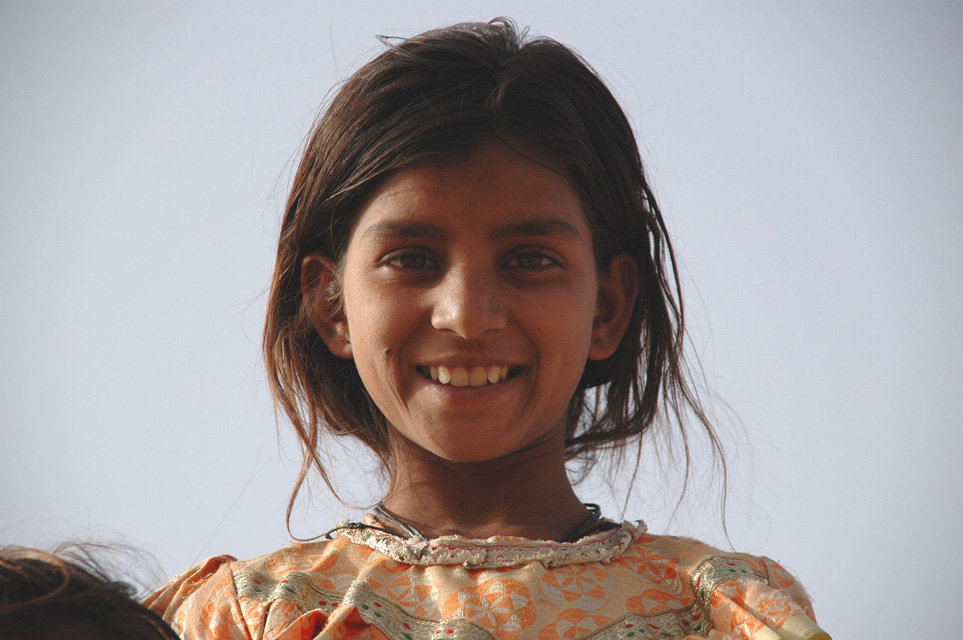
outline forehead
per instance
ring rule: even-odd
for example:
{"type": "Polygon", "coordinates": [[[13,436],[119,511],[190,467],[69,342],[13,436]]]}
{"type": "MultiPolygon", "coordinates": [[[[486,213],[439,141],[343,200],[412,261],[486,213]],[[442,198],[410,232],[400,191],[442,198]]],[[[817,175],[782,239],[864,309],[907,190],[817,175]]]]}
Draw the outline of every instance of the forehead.
{"type": "Polygon", "coordinates": [[[497,141],[487,144],[462,160],[425,162],[391,175],[374,192],[363,207],[352,231],[352,239],[377,237],[405,230],[410,233],[447,235],[456,230],[483,232],[496,238],[528,231],[536,234],[557,233],[590,240],[588,224],[578,195],[568,179],[549,165],[524,155],[497,141]]]}

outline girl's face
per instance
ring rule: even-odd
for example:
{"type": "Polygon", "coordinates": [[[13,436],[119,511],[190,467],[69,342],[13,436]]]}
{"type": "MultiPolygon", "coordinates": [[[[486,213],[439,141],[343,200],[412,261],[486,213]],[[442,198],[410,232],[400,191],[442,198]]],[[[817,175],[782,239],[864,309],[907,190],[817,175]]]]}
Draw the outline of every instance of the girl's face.
{"type": "MultiPolygon", "coordinates": [[[[615,258],[609,277],[597,274],[590,231],[579,198],[565,178],[492,141],[464,161],[421,164],[391,176],[375,192],[361,212],[349,238],[343,274],[343,316],[314,321],[329,347],[338,356],[353,358],[365,386],[388,421],[393,447],[403,441],[453,462],[477,462],[496,459],[532,446],[562,448],[569,404],[588,358],[608,358],[617,345],[628,319],[618,308],[630,305],[635,294],[634,261],[625,255],[615,258]]],[[[309,255],[304,264],[306,272],[327,272],[320,279],[333,277],[330,263],[309,255]]]]}

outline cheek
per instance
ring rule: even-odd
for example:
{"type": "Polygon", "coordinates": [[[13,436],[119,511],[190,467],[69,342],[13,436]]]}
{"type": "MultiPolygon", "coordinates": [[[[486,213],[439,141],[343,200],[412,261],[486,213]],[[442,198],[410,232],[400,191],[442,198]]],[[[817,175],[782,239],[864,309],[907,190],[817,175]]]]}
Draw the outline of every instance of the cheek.
{"type": "Polygon", "coordinates": [[[410,297],[391,295],[391,291],[379,291],[370,287],[364,288],[357,287],[345,294],[345,312],[355,363],[363,382],[371,395],[376,398],[394,395],[393,389],[397,384],[403,367],[404,347],[416,329],[416,309],[410,297]]]}
{"type": "Polygon", "coordinates": [[[537,331],[544,350],[551,354],[552,366],[558,366],[571,374],[559,372],[559,377],[574,377],[577,382],[589,352],[596,309],[595,296],[596,289],[591,281],[586,281],[565,295],[558,298],[550,305],[544,306],[539,314],[537,331]]]}

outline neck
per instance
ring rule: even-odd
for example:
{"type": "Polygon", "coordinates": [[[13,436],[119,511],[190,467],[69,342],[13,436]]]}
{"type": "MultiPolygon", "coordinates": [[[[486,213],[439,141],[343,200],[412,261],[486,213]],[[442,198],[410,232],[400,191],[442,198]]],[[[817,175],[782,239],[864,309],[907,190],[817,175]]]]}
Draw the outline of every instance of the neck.
{"type": "Polygon", "coordinates": [[[492,461],[465,463],[447,461],[420,449],[396,445],[394,452],[391,484],[382,504],[393,515],[416,528],[430,538],[453,534],[478,539],[502,535],[548,540],[555,539],[586,518],[589,512],[576,495],[566,474],[563,453],[560,447],[547,451],[534,448],[517,452],[492,461]]]}

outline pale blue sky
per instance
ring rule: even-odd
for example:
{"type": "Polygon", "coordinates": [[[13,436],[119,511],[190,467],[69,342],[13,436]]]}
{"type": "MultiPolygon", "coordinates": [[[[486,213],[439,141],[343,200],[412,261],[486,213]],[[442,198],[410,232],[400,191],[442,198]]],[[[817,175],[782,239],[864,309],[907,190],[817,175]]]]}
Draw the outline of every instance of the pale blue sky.
{"type": "MultiPolygon", "coordinates": [[[[374,34],[406,36],[445,23],[505,15],[579,49],[613,86],[638,129],[648,166],[684,265],[693,347],[700,353],[709,382],[741,420],[748,436],[733,429],[733,494],[728,527],[736,548],[777,558],[799,574],[813,596],[820,621],[837,638],[933,637],[949,633],[962,562],[949,541],[962,527],[963,379],[963,179],[963,9],[958,2],[506,2],[6,2],[0,13],[0,542],[46,546],[69,537],[120,537],[157,555],[168,574],[219,552],[249,557],[285,543],[284,506],[298,463],[292,439],[283,433],[280,454],[257,346],[277,226],[293,156],[332,86],[381,47],[374,34]]],[[[714,503],[701,486],[671,523],[654,466],[626,516],[645,519],[654,532],[685,532],[725,546],[714,503]]],[[[319,488],[294,518],[295,534],[314,535],[350,513],[319,488]]],[[[361,501],[377,498],[378,477],[370,465],[342,464],[343,485],[361,501]]],[[[618,516],[618,500],[592,479],[579,493],[618,516]]]]}

